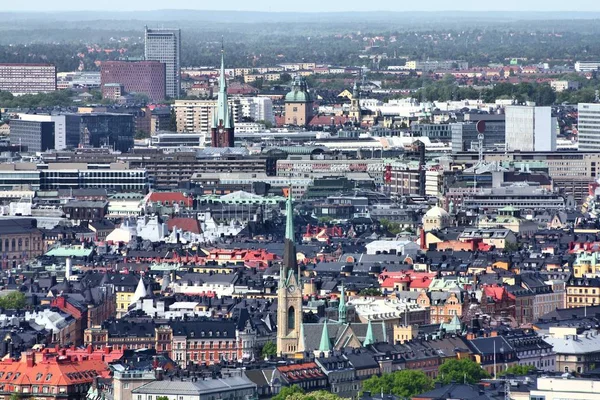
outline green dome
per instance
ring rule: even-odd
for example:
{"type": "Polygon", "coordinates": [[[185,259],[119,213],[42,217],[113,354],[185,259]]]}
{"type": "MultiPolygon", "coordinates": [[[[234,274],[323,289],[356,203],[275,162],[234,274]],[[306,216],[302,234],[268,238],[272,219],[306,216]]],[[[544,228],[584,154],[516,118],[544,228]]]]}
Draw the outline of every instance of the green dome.
{"type": "Polygon", "coordinates": [[[311,95],[308,91],[306,82],[304,78],[300,76],[296,76],[292,83],[292,88],[290,92],[285,96],[285,102],[296,103],[305,103],[312,102],[313,100],[311,95]]]}

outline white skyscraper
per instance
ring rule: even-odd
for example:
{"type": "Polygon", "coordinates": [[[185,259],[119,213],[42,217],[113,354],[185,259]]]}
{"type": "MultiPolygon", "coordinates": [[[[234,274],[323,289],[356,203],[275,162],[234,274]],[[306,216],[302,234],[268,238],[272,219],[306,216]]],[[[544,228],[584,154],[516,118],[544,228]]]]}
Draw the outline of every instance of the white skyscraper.
{"type": "Polygon", "coordinates": [[[580,103],[578,106],[578,147],[579,151],[600,151],[600,103],[580,103]]]}
{"type": "Polygon", "coordinates": [[[145,26],[145,60],[159,61],[165,64],[166,74],[166,93],[169,98],[179,98],[181,87],[180,59],[181,39],[181,31],[178,29],[150,29],[145,26]]]}
{"type": "Polygon", "coordinates": [[[557,136],[556,127],[556,120],[551,117],[551,107],[523,106],[507,106],[505,110],[506,114],[505,124],[506,128],[506,146],[509,151],[556,151],[556,140],[557,136]]]}

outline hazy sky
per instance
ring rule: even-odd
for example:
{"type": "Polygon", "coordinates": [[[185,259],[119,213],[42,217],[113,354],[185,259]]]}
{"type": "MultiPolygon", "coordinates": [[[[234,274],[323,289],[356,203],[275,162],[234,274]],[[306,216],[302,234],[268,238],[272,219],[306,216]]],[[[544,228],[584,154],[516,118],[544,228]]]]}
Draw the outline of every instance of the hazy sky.
{"type": "Polygon", "coordinates": [[[494,11],[600,11],[600,0],[580,0],[573,3],[562,0],[509,0],[493,1],[471,0],[456,0],[452,1],[442,0],[415,1],[405,0],[383,0],[372,2],[361,0],[310,0],[298,1],[262,0],[257,1],[239,0],[218,1],[198,0],[114,0],[89,1],[83,2],[79,0],[30,0],[18,2],[10,2],[4,6],[2,11],[67,11],[98,10],[109,11],[113,10],[126,11],[166,9],[233,10],[269,11],[306,11],[310,12],[329,11],[430,11],[457,10],[494,11]]]}

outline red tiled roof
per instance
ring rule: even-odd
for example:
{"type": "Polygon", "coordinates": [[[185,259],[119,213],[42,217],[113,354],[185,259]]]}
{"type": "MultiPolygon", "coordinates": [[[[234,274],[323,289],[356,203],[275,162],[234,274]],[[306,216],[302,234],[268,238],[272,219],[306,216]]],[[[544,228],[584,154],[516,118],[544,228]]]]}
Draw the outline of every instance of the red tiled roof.
{"type": "Polygon", "coordinates": [[[495,285],[486,285],[488,286],[484,286],[484,293],[486,297],[490,297],[496,301],[500,301],[503,298],[506,291],[504,287],[495,285]]]}
{"type": "Polygon", "coordinates": [[[5,386],[5,390],[15,390],[15,386],[32,385],[39,384],[41,386],[60,386],[91,383],[96,376],[105,374],[108,370],[107,364],[100,360],[95,360],[89,359],[77,361],[68,356],[61,356],[48,358],[38,362],[33,362],[34,354],[30,353],[24,353],[20,361],[9,359],[0,362],[0,385],[5,386]]]}
{"type": "Polygon", "coordinates": [[[410,284],[411,289],[415,288],[419,288],[424,289],[429,287],[432,281],[432,279],[427,277],[423,277],[423,278],[413,280],[410,284]]]}
{"type": "Polygon", "coordinates": [[[184,206],[191,207],[193,203],[192,199],[186,196],[181,192],[152,192],[148,195],[147,200],[151,202],[159,202],[163,203],[168,202],[171,204],[174,202],[180,203],[183,202],[184,206]]]}
{"type": "Polygon", "coordinates": [[[176,227],[186,232],[190,232],[198,234],[202,232],[199,221],[193,218],[181,218],[175,217],[177,218],[172,218],[168,220],[167,225],[170,232],[176,227]]]}
{"type": "Polygon", "coordinates": [[[282,375],[284,375],[287,380],[296,382],[307,379],[312,379],[326,376],[325,375],[315,362],[309,362],[307,363],[295,364],[277,367],[277,368],[282,375]]]}
{"type": "Polygon", "coordinates": [[[350,118],[346,116],[338,116],[320,115],[318,116],[314,116],[307,125],[316,126],[328,126],[333,124],[338,125],[342,125],[348,122],[352,122],[350,118]]]}

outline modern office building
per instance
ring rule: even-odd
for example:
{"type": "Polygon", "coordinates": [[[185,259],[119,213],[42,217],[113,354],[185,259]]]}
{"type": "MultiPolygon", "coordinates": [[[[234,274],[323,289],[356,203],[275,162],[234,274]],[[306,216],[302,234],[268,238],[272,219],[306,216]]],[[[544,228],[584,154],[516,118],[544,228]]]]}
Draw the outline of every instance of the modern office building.
{"type": "Polygon", "coordinates": [[[181,89],[180,61],[181,41],[181,29],[151,29],[145,26],[145,59],[151,61],[158,61],[165,64],[166,82],[166,95],[171,98],[179,98],[181,89]]]}
{"type": "Polygon", "coordinates": [[[10,92],[14,95],[31,94],[52,92],[56,90],[57,86],[56,69],[55,65],[49,64],[12,64],[2,63],[0,66],[0,91],[10,92]]]}
{"type": "Polygon", "coordinates": [[[23,152],[33,153],[40,152],[55,148],[55,132],[54,123],[50,120],[32,120],[12,119],[10,122],[11,129],[9,138],[11,145],[15,145],[20,146],[20,151],[23,152]]]}
{"type": "Polygon", "coordinates": [[[578,107],[578,151],[596,151],[600,150],[600,103],[580,103],[578,107]]]}
{"type": "Polygon", "coordinates": [[[106,61],[101,63],[101,82],[103,97],[107,99],[107,94],[111,93],[115,83],[122,86],[126,93],[136,93],[146,95],[151,102],[158,102],[164,100],[166,96],[166,71],[164,63],[157,61],[136,61],[132,62],[124,61],[106,61]]]}
{"type": "Polygon", "coordinates": [[[80,135],[79,128],[75,125],[71,124],[71,129],[67,130],[67,121],[71,122],[75,120],[73,116],[61,115],[39,114],[19,114],[15,120],[11,121],[11,126],[17,127],[34,126],[31,124],[26,124],[26,122],[35,123],[45,127],[44,136],[35,134],[30,131],[28,139],[29,145],[25,144],[25,138],[21,135],[26,134],[22,131],[10,135],[12,144],[18,145],[19,141],[24,146],[28,146],[28,152],[44,151],[49,149],[62,150],[69,148],[76,148],[80,142],[80,135]],[[48,143],[51,134],[53,142],[48,143]],[[50,128],[53,132],[50,134],[50,128]]]}
{"type": "Polygon", "coordinates": [[[126,152],[133,148],[135,129],[135,125],[134,116],[130,114],[108,113],[91,113],[87,114],[66,114],[67,122],[67,138],[74,137],[77,132],[80,136],[79,145],[91,147],[108,147],[122,152],[126,152]]]}
{"type": "MultiPolygon", "coordinates": [[[[486,152],[483,156],[485,162],[500,162],[506,167],[519,164],[524,165],[542,163],[546,166],[549,176],[552,180],[554,187],[560,189],[563,193],[573,195],[576,201],[581,201],[589,195],[589,184],[597,180],[600,176],[600,153],[596,152],[569,151],[547,152],[511,152],[486,152]]],[[[467,168],[478,162],[478,154],[463,152],[452,155],[454,162],[458,164],[464,163],[467,168]]]]}
{"type": "Polygon", "coordinates": [[[415,123],[411,125],[411,132],[413,136],[422,137],[427,137],[433,140],[447,141],[451,141],[451,132],[452,132],[450,124],[425,124],[415,123]]]}
{"type": "Polygon", "coordinates": [[[523,106],[507,106],[505,110],[506,116],[506,144],[508,150],[531,151],[556,151],[556,141],[557,137],[556,126],[556,120],[551,117],[551,107],[523,106]]]}
{"type": "Polygon", "coordinates": [[[499,121],[489,122],[484,121],[476,123],[472,122],[451,123],[451,133],[452,153],[463,151],[478,151],[479,143],[478,135],[483,133],[483,146],[485,150],[504,149],[505,143],[505,131],[506,129],[504,121],[499,121]]]}
{"type": "Polygon", "coordinates": [[[65,163],[37,164],[25,163],[0,164],[0,189],[5,191],[26,189],[31,190],[50,190],[96,188],[119,192],[146,192],[150,185],[148,175],[145,169],[132,168],[128,163],[114,163],[103,165],[90,165],[83,163],[65,163]]]}

